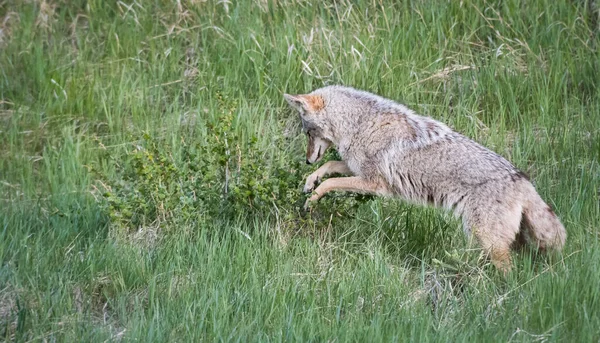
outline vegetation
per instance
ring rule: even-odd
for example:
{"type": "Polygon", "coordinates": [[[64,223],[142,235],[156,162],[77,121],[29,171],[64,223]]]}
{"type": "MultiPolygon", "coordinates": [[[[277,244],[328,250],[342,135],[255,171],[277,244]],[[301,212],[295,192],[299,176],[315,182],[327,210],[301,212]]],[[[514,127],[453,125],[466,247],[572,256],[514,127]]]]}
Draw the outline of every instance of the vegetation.
{"type": "Polygon", "coordinates": [[[595,1],[352,1],[314,2],[301,0],[211,1],[3,0],[0,5],[0,334],[7,341],[524,341],[598,341],[600,333],[600,105],[599,3],[595,1]],[[304,179],[314,168],[303,165],[305,144],[296,115],[284,105],[283,92],[302,93],[334,82],[365,89],[399,101],[450,126],[502,154],[532,177],[540,194],[563,220],[569,234],[564,253],[546,256],[529,249],[514,254],[515,270],[505,279],[467,242],[459,221],[442,212],[397,201],[342,194],[327,196],[307,214],[300,210],[307,196],[301,193],[304,179]]]}

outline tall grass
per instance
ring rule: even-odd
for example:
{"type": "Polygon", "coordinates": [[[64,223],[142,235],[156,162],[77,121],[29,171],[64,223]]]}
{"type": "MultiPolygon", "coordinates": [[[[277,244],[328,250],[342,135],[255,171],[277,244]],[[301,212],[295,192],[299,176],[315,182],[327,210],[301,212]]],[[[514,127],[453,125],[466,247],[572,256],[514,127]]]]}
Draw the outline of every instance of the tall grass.
{"type": "MultiPolygon", "coordinates": [[[[339,1],[335,2],[285,1],[7,1],[0,2],[0,315],[0,334],[5,340],[34,341],[283,341],[597,341],[600,337],[600,96],[598,3],[594,1],[339,1]],[[258,161],[269,169],[284,168],[302,159],[304,139],[295,125],[296,116],[283,105],[282,92],[301,93],[335,82],[379,93],[442,121],[501,154],[530,175],[542,197],[556,209],[569,234],[563,255],[545,257],[528,250],[515,254],[515,271],[505,280],[472,250],[456,221],[438,210],[420,208],[397,201],[370,200],[340,214],[348,200],[339,195],[315,212],[330,215],[317,221],[283,218],[276,208],[256,214],[249,210],[229,218],[179,223],[157,221],[117,236],[103,196],[107,180],[118,180],[131,155],[149,134],[177,161],[182,143],[208,143],[222,111],[222,96],[235,103],[233,130],[241,137],[257,136],[258,161]]],[[[298,179],[289,189],[300,189],[303,181],[298,179]]]]}

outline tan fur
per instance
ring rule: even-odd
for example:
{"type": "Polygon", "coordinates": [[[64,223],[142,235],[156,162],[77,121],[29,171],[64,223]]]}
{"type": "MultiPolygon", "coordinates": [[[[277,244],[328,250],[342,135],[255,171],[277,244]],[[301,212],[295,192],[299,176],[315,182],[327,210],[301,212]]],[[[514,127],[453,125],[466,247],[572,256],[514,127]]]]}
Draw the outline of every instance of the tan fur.
{"type": "Polygon", "coordinates": [[[556,215],[540,197],[525,175],[502,157],[429,117],[420,116],[405,106],[373,94],[342,86],[330,86],[316,90],[308,95],[284,95],[288,103],[300,113],[304,131],[308,134],[307,164],[319,161],[330,144],[335,145],[343,161],[328,162],[308,177],[304,190],[313,194],[307,203],[318,200],[330,191],[348,191],[398,197],[417,203],[445,208],[463,218],[465,232],[472,234],[487,253],[496,267],[506,272],[510,269],[510,249],[518,237],[525,237],[542,249],[552,248],[561,250],[566,238],[566,232],[556,215]],[[352,176],[327,179],[314,189],[323,178],[332,174],[344,174],[352,176]]]}
{"type": "Polygon", "coordinates": [[[302,99],[306,104],[307,105],[309,110],[314,112],[322,110],[324,106],[324,101],[322,97],[317,95],[295,95],[295,97],[302,99]]]}

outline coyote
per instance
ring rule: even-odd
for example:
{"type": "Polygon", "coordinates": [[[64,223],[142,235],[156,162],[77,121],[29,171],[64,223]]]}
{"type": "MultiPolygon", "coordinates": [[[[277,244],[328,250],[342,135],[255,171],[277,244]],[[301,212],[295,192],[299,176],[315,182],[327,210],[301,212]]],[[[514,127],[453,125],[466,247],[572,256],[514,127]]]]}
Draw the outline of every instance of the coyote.
{"type": "Polygon", "coordinates": [[[541,249],[553,248],[560,251],[566,239],[565,229],[553,211],[540,197],[526,175],[502,157],[432,118],[420,116],[406,106],[367,92],[340,86],[328,86],[303,95],[283,94],[290,106],[299,112],[303,129],[308,137],[306,163],[311,164],[319,161],[332,143],[343,160],[326,162],[307,178],[303,191],[314,193],[307,201],[306,206],[332,191],[346,191],[402,198],[414,203],[445,208],[462,218],[465,232],[473,235],[496,267],[505,273],[511,269],[510,250],[513,245],[531,241],[541,249]],[[344,174],[350,177],[329,178],[322,182],[323,178],[332,174],[344,174]]]}

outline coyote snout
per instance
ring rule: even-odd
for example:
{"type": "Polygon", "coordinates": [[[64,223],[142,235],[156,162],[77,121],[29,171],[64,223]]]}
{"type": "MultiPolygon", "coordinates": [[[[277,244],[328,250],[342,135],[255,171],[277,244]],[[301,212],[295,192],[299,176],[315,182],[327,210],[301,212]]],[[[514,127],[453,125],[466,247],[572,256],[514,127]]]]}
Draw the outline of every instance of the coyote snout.
{"type": "Polygon", "coordinates": [[[330,142],[320,137],[312,135],[309,133],[307,133],[308,141],[306,157],[306,164],[312,164],[321,160],[325,152],[330,146],[330,142]]]}
{"type": "Polygon", "coordinates": [[[565,229],[550,207],[543,201],[525,175],[504,158],[431,118],[420,116],[405,106],[370,93],[339,86],[329,86],[305,95],[283,95],[288,103],[299,112],[303,130],[308,136],[306,163],[311,164],[320,160],[329,146],[334,145],[343,161],[328,161],[307,178],[304,190],[313,193],[308,202],[316,201],[330,191],[348,191],[398,197],[417,203],[445,208],[463,218],[465,232],[472,234],[497,267],[505,272],[510,269],[510,248],[518,236],[526,238],[542,249],[550,248],[561,249],[566,239],[565,229]],[[344,174],[350,177],[329,178],[321,183],[322,178],[332,174],[344,174]]]}

